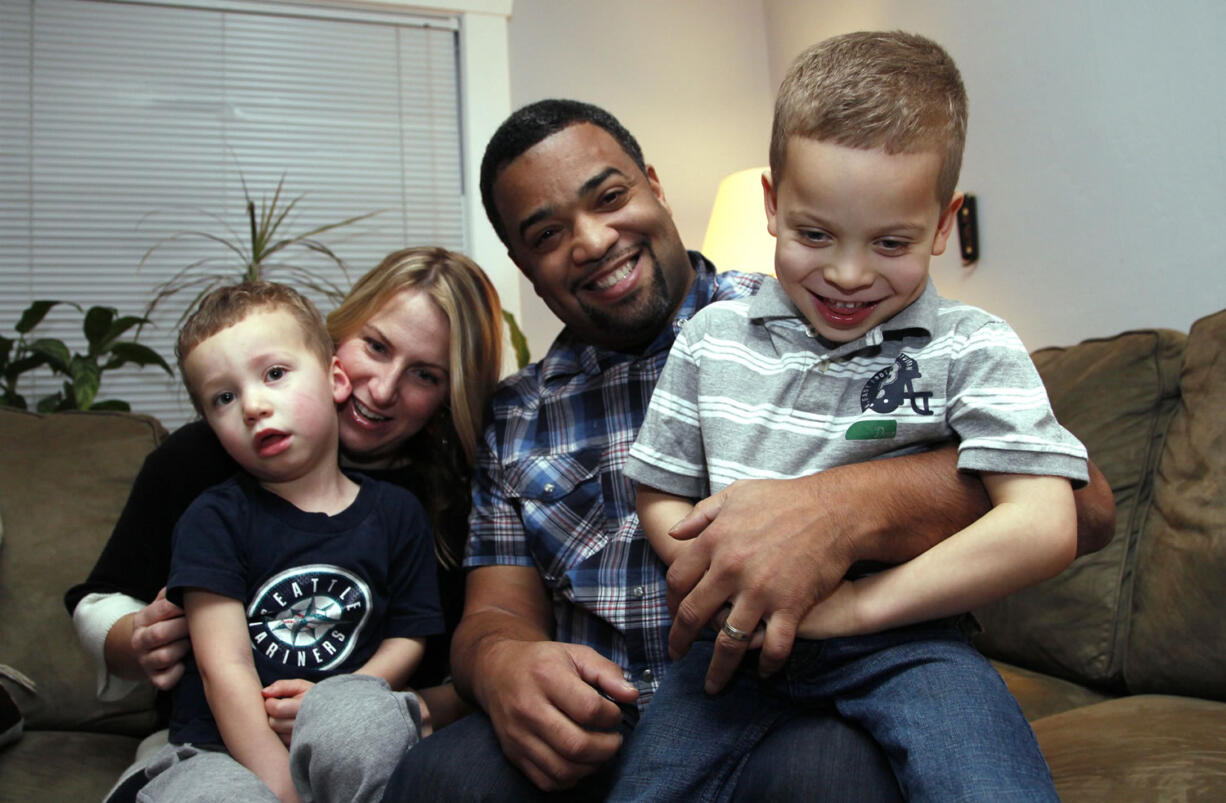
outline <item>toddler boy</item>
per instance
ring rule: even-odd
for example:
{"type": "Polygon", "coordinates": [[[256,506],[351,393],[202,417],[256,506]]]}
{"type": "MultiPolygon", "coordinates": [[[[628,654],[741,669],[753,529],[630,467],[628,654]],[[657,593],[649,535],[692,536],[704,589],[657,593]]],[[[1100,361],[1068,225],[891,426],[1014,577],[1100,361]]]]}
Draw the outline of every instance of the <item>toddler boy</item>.
{"type": "MultiPolygon", "coordinates": [[[[193,649],[184,677],[175,689],[168,747],[150,766],[139,800],[241,799],[295,801],[299,792],[312,799],[362,799],[362,779],[353,777],[333,789],[312,789],[316,774],[291,781],[289,753],[268,723],[261,689],[281,678],[301,678],[315,682],[346,672],[374,676],[333,680],[403,687],[423,655],[424,637],[443,630],[431,537],[421,505],[407,490],[339,469],[336,405],[350,392],[320,315],[307,299],[284,285],[256,282],[221,288],[205,296],[180,333],[176,353],[191,400],[244,472],[204,493],[187,511],[176,527],[167,596],[184,607],[193,649]]],[[[409,730],[421,727],[417,701],[409,694],[400,696],[409,730]]]]}
{"type": "MultiPolygon", "coordinates": [[[[989,514],[910,562],[876,572],[856,571],[803,619],[786,668],[765,680],[747,665],[725,693],[707,697],[700,687],[713,644],[709,636],[672,667],[630,743],[615,799],[722,799],[734,786],[741,756],[799,707],[829,705],[864,727],[882,746],[907,799],[1057,800],[1051,778],[1030,728],[995,670],[973,648],[964,612],[1058,573],[1075,557],[1075,513],[1070,483],[1087,481],[1085,448],[1054,420],[1045,392],[1022,343],[1003,321],[978,309],[940,298],[928,277],[930,258],[943,252],[963,198],[955,195],[966,126],[966,96],[950,56],[929,39],[901,33],[857,33],[825,40],[799,56],[780,87],[772,130],[770,174],[763,179],[768,228],[776,238],[776,275],[752,298],[709,305],[684,327],[674,346],[625,469],[639,483],[638,510],[646,535],[667,564],[690,545],[670,538],[667,531],[701,499],[742,478],[792,478],[842,464],[915,451],[958,437],[960,469],[979,473],[994,505],[989,514]]],[[[758,623],[727,621],[716,638],[747,641],[758,623]]]]}

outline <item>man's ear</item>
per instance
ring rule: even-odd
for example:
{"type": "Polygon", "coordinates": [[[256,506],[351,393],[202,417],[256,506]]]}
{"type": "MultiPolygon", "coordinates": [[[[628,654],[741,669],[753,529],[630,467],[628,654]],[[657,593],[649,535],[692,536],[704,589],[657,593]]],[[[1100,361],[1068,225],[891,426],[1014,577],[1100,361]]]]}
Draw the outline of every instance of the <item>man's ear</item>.
{"type": "Polygon", "coordinates": [[[931,252],[934,257],[944,253],[955,223],[958,211],[961,207],[965,198],[965,193],[956,193],[940,217],[937,230],[935,234],[931,252]]]}
{"type": "Polygon", "coordinates": [[[664,192],[655,169],[653,165],[647,165],[645,172],[649,186],[653,194],[669,213],[671,217],[673,213],[666,199],[664,192]]]}
{"type": "Polygon", "coordinates": [[[777,206],[777,199],[773,183],[771,171],[768,169],[763,171],[761,178],[764,196],[764,202],[768,231],[773,237],[778,237],[778,228],[776,220],[777,206]]]}
{"type": "Polygon", "coordinates": [[[346,401],[352,393],[352,386],[350,380],[340,364],[337,358],[333,355],[329,367],[329,371],[331,376],[334,402],[340,404],[346,401]]]}

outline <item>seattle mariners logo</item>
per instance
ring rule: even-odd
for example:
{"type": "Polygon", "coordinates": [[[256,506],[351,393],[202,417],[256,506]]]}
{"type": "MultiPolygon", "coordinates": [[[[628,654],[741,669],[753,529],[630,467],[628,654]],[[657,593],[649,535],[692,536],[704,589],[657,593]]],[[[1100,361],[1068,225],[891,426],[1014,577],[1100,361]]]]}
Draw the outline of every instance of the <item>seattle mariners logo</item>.
{"type": "Polygon", "coordinates": [[[928,391],[916,392],[912,385],[913,380],[922,377],[915,359],[901,353],[892,365],[879,371],[866,382],[861,393],[861,406],[862,412],[870,408],[879,413],[892,413],[905,401],[909,402],[913,411],[920,415],[933,415],[928,403],[932,393],[928,391]]]}
{"type": "Polygon", "coordinates": [[[302,669],[327,670],[339,666],[351,653],[371,609],[371,592],[363,580],[347,570],[331,565],[308,565],[286,570],[268,580],[256,593],[246,611],[253,650],[280,664],[302,669]]]}

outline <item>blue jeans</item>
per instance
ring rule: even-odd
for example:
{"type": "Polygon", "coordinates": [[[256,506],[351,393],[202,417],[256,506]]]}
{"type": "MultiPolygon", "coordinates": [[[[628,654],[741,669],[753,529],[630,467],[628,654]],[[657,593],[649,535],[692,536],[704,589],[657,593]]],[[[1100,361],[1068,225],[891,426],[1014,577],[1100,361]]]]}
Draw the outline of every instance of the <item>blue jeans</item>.
{"type": "Polygon", "coordinates": [[[672,667],[627,747],[611,801],[731,800],[742,779],[746,755],[775,730],[812,708],[832,704],[840,715],[863,726],[883,748],[905,797],[910,800],[955,801],[1058,801],[1051,777],[1028,723],[997,672],[970,644],[969,636],[956,620],[941,620],[861,637],[797,642],[785,668],[770,679],[758,679],[754,658],[748,659],[728,688],[714,697],[704,694],[703,681],[713,648],[709,633],[672,667]]]}
{"type": "MultiPolygon", "coordinates": [[[[892,773],[883,753],[865,732],[827,711],[796,715],[760,742],[746,761],[732,799],[738,803],[801,801],[857,801],[861,803],[896,803],[901,800],[892,773]]],[[[572,790],[548,795],[541,792],[516,768],[505,759],[487,715],[479,711],[417,743],[401,760],[385,789],[384,803],[407,801],[594,801],[604,799],[615,780],[621,763],[618,758],[572,790]]],[[[629,733],[624,744],[631,744],[635,737],[629,733]]]]}

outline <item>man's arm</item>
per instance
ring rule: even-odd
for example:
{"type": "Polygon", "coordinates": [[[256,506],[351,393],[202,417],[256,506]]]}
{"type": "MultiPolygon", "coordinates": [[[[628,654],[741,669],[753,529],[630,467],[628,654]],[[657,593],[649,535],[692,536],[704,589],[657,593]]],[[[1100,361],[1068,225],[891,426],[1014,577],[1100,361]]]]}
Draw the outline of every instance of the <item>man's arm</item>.
{"type": "Polygon", "coordinates": [[[637,689],[623,679],[620,668],[588,647],[551,641],[551,613],[544,585],[534,567],[488,566],[474,569],[468,575],[464,615],[453,638],[451,660],[456,689],[482,707],[490,717],[504,754],[542,790],[566,789],[593,772],[616,753],[622,739],[615,729],[620,721],[620,708],[600,693],[629,704],[637,700],[637,689]]]}
{"type": "Polygon", "coordinates": [[[290,775],[288,752],[268,722],[261,693],[261,684],[254,665],[243,606],[238,600],[197,589],[190,589],[184,592],[184,607],[207,700],[225,745],[233,757],[255,774],[285,803],[298,800],[290,775]]]}
{"type": "MultiPolygon", "coordinates": [[[[811,476],[788,480],[741,480],[697,504],[692,514],[673,528],[673,537],[695,540],[695,546],[674,562],[668,572],[670,607],[676,612],[669,645],[674,657],[685,653],[699,630],[726,601],[735,603],[729,619],[745,630],[766,617],[767,632],[759,665],[762,674],[777,672],[790,653],[799,619],[834,588],[854,561],[869,560],[901,564],[972,523],[990,509],[990,501],[979,479],[956,470],[957,450],[951,447],[930,452],[838,467],[811,476]]],[[[1109,542],[1114,518],[1112,496],[1101,473],[1091,465],[1091,484],[1077,493],[1079,554],[1109,542]]],[[[713,688],[721,688],[738,665],[746,647],[720,633],[708,678],[713,688]]]]}

